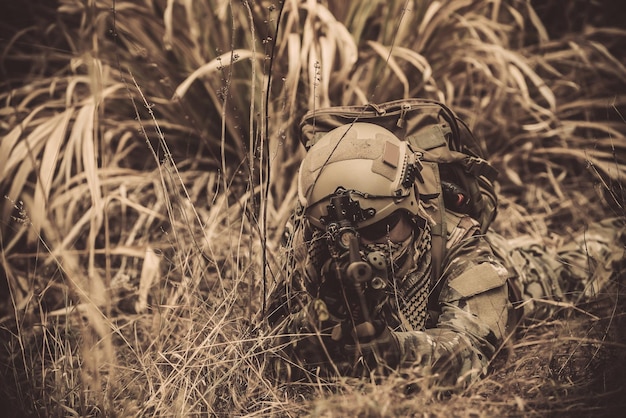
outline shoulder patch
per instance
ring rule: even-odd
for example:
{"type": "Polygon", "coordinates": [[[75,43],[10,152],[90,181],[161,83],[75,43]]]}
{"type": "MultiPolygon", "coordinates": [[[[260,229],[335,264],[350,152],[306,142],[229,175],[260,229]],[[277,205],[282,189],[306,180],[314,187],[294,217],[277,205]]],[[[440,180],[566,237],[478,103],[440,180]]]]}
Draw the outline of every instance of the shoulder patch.
{"type": "Polygon", "coordinates": [[[508,276],[507,270],[502,267],[498,267],[489,263],[482,263],[472,267],[464,272],[459,276],[449,282],[448,285],[463,297],[469,297],[504,285],[508,276]]]}

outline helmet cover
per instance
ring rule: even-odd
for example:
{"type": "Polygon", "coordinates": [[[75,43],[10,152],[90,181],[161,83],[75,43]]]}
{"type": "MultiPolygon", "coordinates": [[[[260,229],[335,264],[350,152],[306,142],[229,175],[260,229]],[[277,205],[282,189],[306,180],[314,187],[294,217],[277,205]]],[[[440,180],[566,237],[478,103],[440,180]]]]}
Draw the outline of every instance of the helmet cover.
{"type": "Polygon", "coordinates": [[[301,164],[298,179],[298,197],[307,217],[313,226],[324,229],[328,222],[331,198],[339,194],[348,194],[353,201],[358,203],[363,214],[355,219],[356,227],[360,228],[370,225],[383,219],[398,210],[403,209],[414,215],[422,212],[418,203],[418,195],[415,179],[421,167],[417,153],[413,152],[408,143],[399,139],[388,130],[376,124],[356,122],[336,128],[326,134],[309,149],[301,164]]]}

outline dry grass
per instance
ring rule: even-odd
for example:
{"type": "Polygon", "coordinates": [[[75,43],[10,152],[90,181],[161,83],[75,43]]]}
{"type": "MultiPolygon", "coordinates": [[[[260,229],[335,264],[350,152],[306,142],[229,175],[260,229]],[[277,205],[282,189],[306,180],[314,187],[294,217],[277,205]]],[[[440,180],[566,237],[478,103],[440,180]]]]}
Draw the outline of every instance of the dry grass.
{"type": "Polygon", "coordinates": [[[268,336],[257,320],[267,286],[280,274],[277,248],[295,197],[294,174],[303,152],[297,137],[298,118],[310,108],[417,96],[444,100],[467,120],[501,171],[502,209],[496,227],[511,238],[523,233],[554,247],[589,223],[615,213],[624,215],[626,62],[623,55],[626,33],[608,10],[581,2],[558,15],[562,3],[517,1],[329,2],[287,0],[280,2],[62,0],[55,10],[47,2],[32,0],[19,7],[10,5],[0,33],[2,88],[0,92],[0,272],[1,392],[17,416],[240,416],[532,416],[609,415],[623,408],[624,304],[620,285],[598,305],[564,309],[560,317],[525,327],[496,359],[490,377],[462,391],[450,392],[411,372],[374,383],[350,380],[308,386],[278,384],[270,378],[268,336]]]}

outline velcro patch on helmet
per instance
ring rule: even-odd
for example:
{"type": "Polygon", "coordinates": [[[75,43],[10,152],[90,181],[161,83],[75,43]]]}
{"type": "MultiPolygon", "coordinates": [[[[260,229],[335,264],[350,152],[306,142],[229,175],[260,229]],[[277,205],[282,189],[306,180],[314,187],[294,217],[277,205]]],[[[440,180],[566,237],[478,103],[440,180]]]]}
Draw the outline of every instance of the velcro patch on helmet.
{"type": "MultiPolygon", "coordinates": [[[[372,162],[372,172],[385,177],[391,182],[395,181],[398,174],[398,168],[403,162],[400,161],[401,155],[400,147],[387,140],[384,143],[382,154],[372,162]]],[[[377,134],[376,138],[378,143],[383,142],[380,140],[385,140],[384,136],[377,134]]]]}
{"type": "Polygon", "coordinates": [[[400,150],[398,146],[388,141],[384,145],[383,159],[383,163],[387,164],[393,168],[397,168],[399,163],[400,155],[400,150]]]}
{"type": "Polygon", "coordinates": [[[312,172],[321,169],[325,166],[333,163],[351,160],[373,160],[381,157],[383,150],[383,144],[371,138],[358,138],[355,130],[349,130],[345,133],[339,136],[340,132],[332,132],[328,142],[323,145],[320,142],[320,146],[310,150],[306,157],[308,167],[312,172]]]}

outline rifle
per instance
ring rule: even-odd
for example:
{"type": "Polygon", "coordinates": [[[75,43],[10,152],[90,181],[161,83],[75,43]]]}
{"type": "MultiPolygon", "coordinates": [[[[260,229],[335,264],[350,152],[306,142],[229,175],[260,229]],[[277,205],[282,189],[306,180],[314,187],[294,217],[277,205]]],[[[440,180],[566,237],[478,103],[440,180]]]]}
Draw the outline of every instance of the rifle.
{"type": "Polygon", "coordinates": [[[359,236],[355,225],[361,221],[367,212],[362,210],[359,203],[350,197],[350,191],[339,188],[331,198],[328,207],[328,214],[325,218],[328,246],[331,257],[323,268],[323,275],[334,280],[331,292],[340,294],[326,295],[331,301],[330,305],[335,305],[340,314],[351,321],[353,334],[357,339],[373,337],[376,332],[374,321],[380,321],[380,311],[387,297],[387,262],[385,256],[382,252],[373,252],[364,257],[359,250],[359,236]]]}

